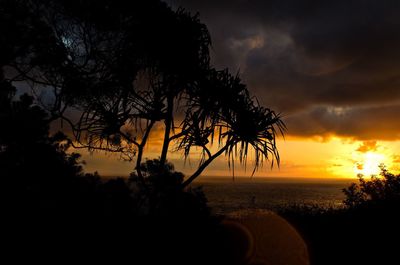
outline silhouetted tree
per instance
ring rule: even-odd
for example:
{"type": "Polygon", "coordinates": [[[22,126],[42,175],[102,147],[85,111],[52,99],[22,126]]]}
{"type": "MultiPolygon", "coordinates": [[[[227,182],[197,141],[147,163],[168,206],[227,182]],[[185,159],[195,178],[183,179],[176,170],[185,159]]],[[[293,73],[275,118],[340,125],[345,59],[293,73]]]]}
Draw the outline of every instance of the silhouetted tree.
{"type": "Polygon", "coordinates": [[[391,264],[398,259],[398,245],[393,243],[400,237],[400,217],[398,213],[400,208],[400,175],[391,174],[382,164],[380,176],[373,176],[369,178],[359,175],[359,182],[351,185],[343,190],[345,195],[344,207],[336,207],[324,208],[320,206],[300,205],[293,207],[289,206],[280,210],[280,214],[295,226],[302,234],[307,242],[312,264],[391,264]]]}
{"type": "Polygon", "coordinates": [[[37,18],[45,33],[46,44],[40,45],[33,43],[29,54],[7,64],[19,74],[12,79],[27,80],[34,89],[53,89],[54,95],[46,98],[53,103],[46,105],[52,119],[61,119],[70,124],[80,148],[85,148],[119,152],[129,159],[136,157],[136,174],[141,182],[144,178],[141,165],[151,132],[159,128],[163,129],[163,139],[159,162],[162,169],[167,162],[168,150],[181,150],[187,158],[193,148],[199,148],[202,154],[198,167],[180,186],[187,187],[218,155],[227,154],[233,167],[234,158],[238,157],[241,163],[245,163],[250,149],[254,150],[254,172],[262,163],[265,158],[279,161],[275,140],[277,130],[282,132],[284,126],[278,115],[271,110],[260,106],[255,98],[250,96],[246,87],[237,76],[233,76],[226,70],[216,70],[211,67],[209,57],[210,36],[206,27],[197,17],[181,9],[173,11],[164,3],[157,1],[131,1],[108,0],[94,1],[88,0],[73,4],[68,1],[43,1],[27,2],[32,17],[37,18]],[[73,117],[64,114],[68,108],[76,111],[73,117]],[[211,148],[214,140],[218,142],[211,148]]]}
{"type": "MultiPolygon", "coordinates": [[[[34,133],[27,137],[14,116],[3,123],[17,123],[11,126],[15,131],[6,131],[22,150],[14,148],[16,156],[13,162],[19,157],[29,155],[39,160],[50,154],[38,154],[36,150],[21,142],[25,141],[36,144],[42,142],[55,153],[61,162],[70,161],[69,169],[76,168],[76,173],[61,169],[60,164],[53,163],[48,172],[62,172],[69,176],[82,174],[77,163],[78,155],[67,155],[66,150],[69,146],[120,153],[124,159],[136,159],[135,172],[130,180],[138,190],[132,196],[120,180],[105,185],[86,179],[86,183],[70,184],[79,189],[80,199],[93,209],[125,209],[118,212],[132,212],[132,208],[126,207],[128,201],[137,210],[146,209],[152,213],[160,214],[164,211],[178,213],[196,209],[201,214],[207,214],[205,197],[200,190],[183,191],[215,159],[224,154],[229,157],[229,164],[233,169],[235,157],[245,164],[250,150],[254,151],[254,173],[266,158],[279,163],[279,156],[275,142],[277,131],[282,133],[285,127],[279,116],[269,109],[259,105],[257,99],[251,96],[239,77],[231,75],[227,70],[216,70],[210,65],[209,50],[211,42],[207,27],[194,16],[182,9],[173,12],[165,3],[158,1],[86,0],[79,3],[61,0],[15,1],[2,0],[0,7],[2,14],[1,23],[1,81],[9,103],[12,96],[5,87],[18,84],[29,87],[36,99],[26,96],[11,104],[24,106],[20,118],[27,119],[26,127],[34,133]],[[185,179],[167,160],[168,151],[180,151],[187,159],[194,148],[202,152],[197,169],[185,179]],[[161,129],[163,138],[159,159],[143,161],[149,138],[161,129]],[[67,141],[62,136],[54,140],[48,136],[49,126],[54,120],[70,126],[75,141],[67,141]],[[119,190],[120,196],[110,190],[119,190]],[[115,206],[117,201],[125,207],[115,206]],[[38,139],[29,139],[38,134],[38,139]]],[[[34,159],[26,159],[32,164],[16,165],[8,171],[24,170],[44,164],[34,159]]],[[[48,177],[47,187],[55,187],[55,178],[48,177]]],[[[29,176],[28,172],[22,172],[20,176],[29,176]]],[[[41,171],[41,176],[48,176],[41,171]]]]}
{"type": "Polygon", "coordinates": [[[144,179],[144,183],[139,180],[136,171],[130,174],[129,182],[136,198],[140,203],[137,204],[138,210],[145,214],[161,216],[181,216],[206,218],[210,213],[207,204],[206,198],[200,187],[196,188],[191,188],[184,191],[181,189],[181,185],[184,180],[184,175],[180,172],[176,172],[172,163],[167,162],[161,166],[160,159],[147,160],[141,164],[141,170],[144,179]]]}
{"type": "Polygon", "coordinates": [[[46,113],[40,107],[33,105],[33,98],[23,93],[19,100],[14,100],[15,88],[4,79],[0,86],[0,122],[1,126],[0,135],[0,164],[2,180],[9,184],[6,189],[10,203],[19,211],[36,209],[40,209],[45,204],[50,208],[57,208],[60,201],[65,199],[66,193],[71,191],[72,178],[82,177],[82,169],[79,159],[80,155],[75,153],[68,154],[66,151],[69,146],[67,139],[63,134],[59,133],[49,136],[49,130],[46,113]]]}
{"type": "Polygon", "coordinates": [[[219,242],[212,233],[219,228],[198,220],[208,216],[205,197],[200,190],[184,191],[216,158],[224,154],[228,156],[229,163],[233,168],[235,158],[245,165],[250,151],[254,151],[254,172],[267,159],[280,162],[275,140],[277,134],[286,128],[279,116],[273,111],[260,105],[255,97],[251,97],[238,75],[231,75],[228,70],[215,70],[210,63],[209,49],[211,42],[207,28],[198,18],[183,9],[173,10],[159,0],[86,0],[80,1],[58,0],[0,0],[0,138],[0,165],[2,176],[13,180],[11,200],[20,201],[14,211],[29,210],[26,220],[30,221],[35,211],[51,213],[55,211],[72,217],[74,225],[61,226],[54,230],[42,222],[38,230],[35,224],[24,231],[41,233],[34,236],[26,235],[22,238],[36,238],[50,235],[48,242],[60,244],[66,249],[57,256],[70,256],[69,237],[83,249],[97,247],[98,259],[106,255],[105,246],[111,250],[109,256],[115,258],[132,251],[152,261],[161,257],[184,264],[208,264],[211,251],[219,248],[219,242]],[[70,146],[120,153],[126,159],[136,158],[135,172],[131,176],[130,187],[121,179],[102,182],[97,175],[83,175],[78,154],[69,154],[66,149],[70,146]],[[201,155],[197,169],[186,179],[167,161],[168,151],[180,151],[187,159],[194,149],[200,150],[201,155]],[[154,224],[130,223],[132,215],[142,214],[142,208],[158,216],[183,215],[197,218],[154,224]],[[150,137],[158,132],[161,127],[162,143],[159,158],[143,161],[150,137]],[[54,120],[70,126],[75,141],[70,141],[61,134],[49,135],[50,125],[54,120]],[[32,96],[23,95],[17,101],[13,85],[31,89],[32,96]],[[85,216],[100,217],[91,222],[82,222],[85,216]],[[115,218],[114,227],[101,218],[115,218]],[[54,231],[65,231],[62,237],[51,235],[54,231]],[[133,185],[139,188],[136,193],[130,192],[133,185]],[[199,260],[187,260],[201,253],[199,260]],[[124,237],[131,241],[125,246],[124,237]]]}
{"type": "Polygon", "coordinates": [[[384,206],[389,206],[391,207],[395,205],[400,206],[400,175],[395,175],[389,172],[384,165],[380,165],[381,171],[379,176],[373,176],[372,175],[370,179],[366,179],[363,175],[359,174],[358,176],[359,180],[359,184],[353,183],[347,188],[343,190],[346,196],[344,202],[348,207],[369,206],[377,205],[384,206]]]}

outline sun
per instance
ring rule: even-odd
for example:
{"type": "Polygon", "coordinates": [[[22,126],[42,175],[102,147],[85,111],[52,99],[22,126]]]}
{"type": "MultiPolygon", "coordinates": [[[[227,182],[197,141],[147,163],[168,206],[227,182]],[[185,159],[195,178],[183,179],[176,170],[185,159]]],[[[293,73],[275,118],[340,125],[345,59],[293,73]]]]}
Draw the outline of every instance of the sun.
{"type": "Polygon", "coordinates": [[[364,154],[363,155],[359,161],[355,163],[355,167],[354,169],[356,174],[361,174],[365,176],[377,175],[378,176],[380,172],[381,171],[379,166],[382,164],[385,164],[386,158],[384,154],[377,153],[373,152],[368,152],[364,154]]]}

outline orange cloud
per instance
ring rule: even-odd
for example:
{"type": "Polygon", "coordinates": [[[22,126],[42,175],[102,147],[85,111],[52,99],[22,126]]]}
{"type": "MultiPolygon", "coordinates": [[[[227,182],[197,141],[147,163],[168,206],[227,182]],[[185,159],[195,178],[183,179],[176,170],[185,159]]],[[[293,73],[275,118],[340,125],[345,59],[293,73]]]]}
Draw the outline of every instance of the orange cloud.
{"type": "Polygon", "coordinates": [[[355,150],[362,153],[365,153],[371,151],[377,151],[377,150],[379,147],[379,145],[377,145],[377,141],[372,140],[370,141],[363,141],[363,143],[355,150]]]}
{"type": "Polygon", "coordinates": [[[400,155],[393,155],[393,163],[399,163],[400,165],[400,155]]]}

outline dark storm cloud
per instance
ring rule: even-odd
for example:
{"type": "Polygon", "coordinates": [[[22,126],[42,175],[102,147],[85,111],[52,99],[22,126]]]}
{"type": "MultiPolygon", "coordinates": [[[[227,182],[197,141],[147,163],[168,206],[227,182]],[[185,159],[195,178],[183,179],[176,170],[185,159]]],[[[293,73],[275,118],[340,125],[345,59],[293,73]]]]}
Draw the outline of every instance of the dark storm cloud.
{"type": "Polygon", "coordinates": [[[232,0],[228,1],[194,0],[176,0],[172,2],[174,8],[180,5],[193,12],[200,11],[200,17],[209,27],[213,41],[213,57],[215,65],[219,67],[229,67],[232,71],[240,70],[243,78],[253,92],[259,97],[261,102],[286,115],[290,134],[301,135],[335,134],[363,139],[372,138],[399,139],[400,126],[395,116],[400,115],[400,8],[400,1],[344,0],[339,1],[295,0],[232,0]],[[345,116],[338,116],[328,110],[343,108],[348,110],[345,116]],[[372,122],[370,115],[378,119],[372,122]],[[377,113],[384,115],[378,118],[377,113]]]}
{"type": "Polygon", "coordinates": [[[292,134],[306,137],[317,136],[328,137],[334,135],[355,138],[362,140],[376,139],[387,140],[395,140],[400,139],[400,121],[399,117],[400,109],[400,104],[391,106],[348,108],[316,107],[309,111],[300,112],[290,116],[286,120],[292,134]]]}

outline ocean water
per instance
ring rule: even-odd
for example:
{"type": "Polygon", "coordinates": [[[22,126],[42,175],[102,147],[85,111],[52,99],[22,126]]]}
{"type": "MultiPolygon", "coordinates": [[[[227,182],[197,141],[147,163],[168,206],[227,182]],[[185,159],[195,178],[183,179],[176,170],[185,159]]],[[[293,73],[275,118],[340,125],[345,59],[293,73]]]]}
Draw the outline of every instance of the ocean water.
{"type": "Polygon", "coordinates": [[[268,209],[272,210],[289,205],[300,204],[317,205],[323,207],[340,207],[344,198],[342,190],[355,180],[345,179],[311,179],[289,178],[285,179],[279,178],[237,178],[233,181],[232,178],[205,178],[196,182],[193,186],[197,187],[201,186],[208,200],[209,205],[214,213],[219,214],[227,214],[246,209],[268,209]]]}

